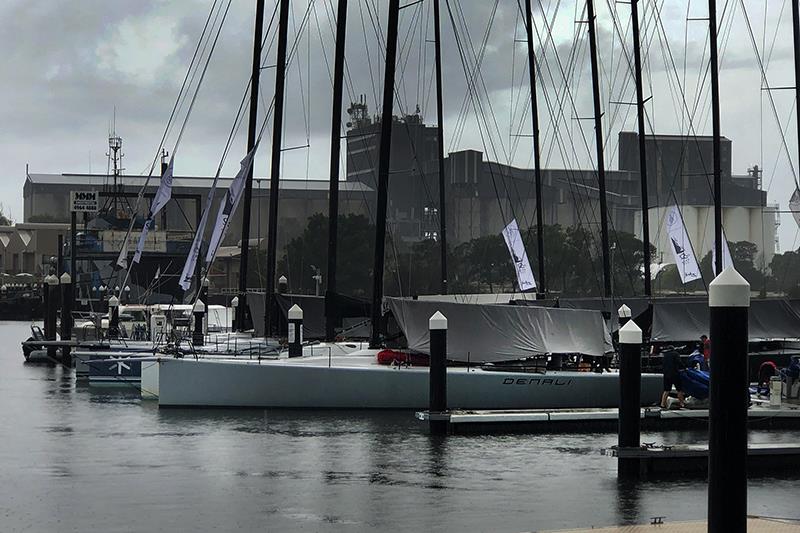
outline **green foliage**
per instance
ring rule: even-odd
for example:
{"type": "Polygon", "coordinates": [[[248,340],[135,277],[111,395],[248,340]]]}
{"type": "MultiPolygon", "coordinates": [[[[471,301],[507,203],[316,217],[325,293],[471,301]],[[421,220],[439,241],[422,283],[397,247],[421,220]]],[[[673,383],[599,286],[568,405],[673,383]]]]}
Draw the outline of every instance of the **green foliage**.
{"type": "Polygon", "coordinates": [[[788,251],[782,254],[775,254],[770,264],[771,276],[768,282],[768,288],[773,291],[780,292],[794,298],[800,297],[800,248],[796,251],[788,251]]]}
{"type": "MultiPolygon", "coordinates": [[[[349,295],[365,297],[371,294],[371,273],[373,261],[373,248],[375,229],[366,217],[359,215],[339,216],[338,233],[337,282],[338,292],[349,295]]],[[[328,216],[318,213],[308,218],[308,223],[301,236],[291,240],[286,246],[278,263],[277,275],[288,277],[290,292],[301,294],[314,294],[316,282],[313,278],[315,271],[312,266],[320,269],[323,277],[322,294],[327,274],[328,216]]]]}
{"type": "Polygon", "coordinates": [[[5,212],[4,208],[2,204],[0,204],[0,226],[11,226],[15,223],[14,222],[11,218],[6,215],[5,212]]]}

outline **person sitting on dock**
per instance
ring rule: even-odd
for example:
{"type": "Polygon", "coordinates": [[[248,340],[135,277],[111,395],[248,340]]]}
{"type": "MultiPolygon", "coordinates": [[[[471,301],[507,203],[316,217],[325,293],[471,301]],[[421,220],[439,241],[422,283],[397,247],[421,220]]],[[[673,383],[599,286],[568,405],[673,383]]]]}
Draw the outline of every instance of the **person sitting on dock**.
{"type": "Polygon", "coordinates": [[[710,341],[708,337],[704,333],[700,338],[701,346],[701,350],[705,359],[707,368],[710,360],[710,341]]]}
{"type": "Polygon", "coordinates": [[[669,408],[668,400],[674,384],[674,386],[677,391],[679,408],[683,408],[685,396],[681,386],[680,376],[679,372],[684,367],[679,354],[673,347],[668,347],[662,353],[663,358],[662,362],[663,384],[663,391],[661,401],[661,406],[664,410],[669,408]]]}

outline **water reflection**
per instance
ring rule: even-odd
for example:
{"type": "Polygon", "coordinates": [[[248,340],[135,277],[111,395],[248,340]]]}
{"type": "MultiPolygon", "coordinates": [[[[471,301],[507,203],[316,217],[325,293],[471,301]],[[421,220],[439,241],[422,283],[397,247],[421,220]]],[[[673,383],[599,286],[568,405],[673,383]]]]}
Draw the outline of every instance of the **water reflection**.
{"type": "MultiPolygon", "coordinates": [[[[617,442],[614,434],[434,436],[410,412],[183,409],[159,409],[156,402],[142,401],[134,387],[90,387],[59,367],[23,365],[17,341],[27,337],[27,325],[15,326],[0,325],[0,332],[14,349],[0,356],[0,427],[4,433],[0,454],[0,504],[4,530],[217,530],[324,531],[522,531],[640,523],[655,515],[667,515],[670,520],[703,518],[706,510],[705,483],[700,480],[670,480],[666,482],[617,482],[615,461],[598,451],[617,442]]],[[[797,473],[751,480],[750,509],[762,515],[796,516],[797,473]]],[[[674,444],[701,442],[707,438],[705,426],[695,430],[643,435],[642,440],[674,444]]],[[[754,432],[751,441],[798,441],[800,432],[754,432]]]]}

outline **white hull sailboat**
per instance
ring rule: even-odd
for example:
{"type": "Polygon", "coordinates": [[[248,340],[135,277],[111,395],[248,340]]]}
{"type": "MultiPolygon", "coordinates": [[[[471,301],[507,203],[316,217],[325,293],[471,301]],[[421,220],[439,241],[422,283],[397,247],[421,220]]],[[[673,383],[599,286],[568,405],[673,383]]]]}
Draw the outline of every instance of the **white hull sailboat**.
{"type": "MultiPolygon", "coordinates": [[[[375,360],[376,350],[364,350],[349,356],[328,357],[323,355],[289,359],[253,361],[161,359],[155,364],[143,366],[142,388],[158,395],[159,407],[204,407],[421,409],[428,407],[429,371],[427,367],[404,367],[380,365],[375,360]]],[[[618,373],[604,373],[561,371],[542,374],[487,370],[457,367],[448,369],[448,406],[452,408],[473,409],[515,409],[613,407],[618,406],[619,382],[618,373]]],[[[642,376],[642,405],[649,405],[659,401],[662,381],[660,375],[650,374],[642,376]]]]}
{"type": "MultiPolygon", "coordinates": [[[[448,360],[471,364],[448,367],[448,407],[469,409],[517,409],[614,407],[619,403],[619,374],[570,371],[525,372],[492,364],[524,358],[520,354],[567,353],[601,356],[608,352],[610,338],[601,314],[594,311],[413,301],[389,298],[388,303],[407,339],[411,352],[427,354],[427,317],[434,306],[452,318],[448,341],[448,360]]],[[[142,370],[142,387],[146,394],[158,397],[159,406],[226,407],[417,409],[428,407],[429,369],[424,366],[388,365],[378,363],[377,351],[354,343],[327,344],[306,346],[302,357],[247,361],[162,358],[142,370]]],[[[649,405],[658,401],[661,391],[661,374],[644,374],[642,378],[642,405],[649,405]]]]}

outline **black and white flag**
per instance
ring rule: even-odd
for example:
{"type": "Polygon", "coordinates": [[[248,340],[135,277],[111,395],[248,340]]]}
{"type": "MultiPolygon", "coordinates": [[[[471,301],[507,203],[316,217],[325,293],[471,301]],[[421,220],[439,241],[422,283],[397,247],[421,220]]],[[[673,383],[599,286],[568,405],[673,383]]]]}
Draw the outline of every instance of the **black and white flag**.
{"type": "Polygon", "coordinates": [[[666,227],[674,259],[680,275],[682,283],[687,283],[701,278],[701,272],[679,210],[677,205],[674,205],[666,216],[666,227]]]}
{"type": "Polygon", "coordinates": [[[514,266],[520,291],[532,290],[536,288],[536,284],[530,264],[527,255],[519,228],[516,220],[514,219],[503,229],[502,233],[512,259],[514,266]]]}
{"type": "Polygon", "coordinates": [[[252,166],[254,154],[258,147],[257,143],[240,163],[240,169],[229,188],[220,204],[216,220],[209,243],[205,261],[207,268],[213,260],[224,238],[229,226],[230,218],[235,211],[243,193],[247,176],[252,166]]]}
{"type": "MultiPolygon", "coordinates": [[[[155,215],[167,204],[171,197],[173,178],[173,170],[174,154],[161,178],[160,184],[152,203],[148,217],[144,224],[138,241],[136,250],[133,259],[133,263],[139,263],[145,244],[147,235],[154,222],[155,215]]],[[[125,250],[127,246],[127,237],[123,249],[125,250]]]]}

